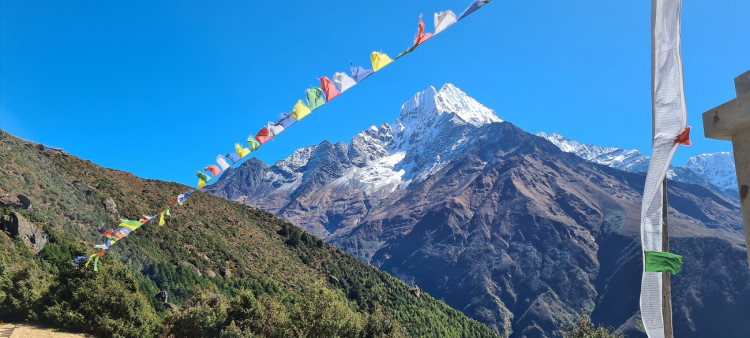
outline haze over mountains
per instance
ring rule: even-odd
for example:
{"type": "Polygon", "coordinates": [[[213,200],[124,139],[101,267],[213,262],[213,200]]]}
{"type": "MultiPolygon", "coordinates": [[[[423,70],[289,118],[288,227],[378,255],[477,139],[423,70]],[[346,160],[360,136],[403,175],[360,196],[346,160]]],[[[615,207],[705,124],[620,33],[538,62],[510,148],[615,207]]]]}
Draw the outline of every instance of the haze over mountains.
{"type": "MultiPolygon", "coordinates": [[[[565,151],[545,138],[530,134],[505,121],[449,83],[437,90],[431,86],[403,105],[398,120],[359,132],[349,144],[325,142],[304,148],[271,166],[253,158],[225,173],[207,191],[212,194],[270,211],[351,254],[407,282],[415,284],[500,333],[515,336],[559,336],[561,326],[570,322],[579,311],[591,312],[594,320],[638,336],[638,300],[641,264],[639,232],[640,201],[645,177],[638,169],[646,160],[626,151],[585,147],[589,153],[612,157],[608,165],[597,164],[565,151]],[[621,162],[629,172],[607,166],[621,162]]],[[[741,337],[750,327],[741,314],[750,312],[750,286],[739,206],[715,187],[724,181],[710,181],[718,162],[706,157],[677,174],[705,185],[673,181],[669,185],[671,251],[685,257],[684,271],[673,278],[674,323],[676,335],[700,336],[722,331],[726,337],[741,337]],[[699,174],[692,168],[707,168],[699,174]]]]}

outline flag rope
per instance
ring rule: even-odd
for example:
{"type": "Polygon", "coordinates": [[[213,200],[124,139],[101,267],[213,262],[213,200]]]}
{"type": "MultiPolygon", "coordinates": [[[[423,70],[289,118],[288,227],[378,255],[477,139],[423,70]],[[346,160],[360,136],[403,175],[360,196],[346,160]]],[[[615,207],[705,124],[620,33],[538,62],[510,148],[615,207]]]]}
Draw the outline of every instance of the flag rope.
{"type": "MultiPolygon", "coordinates": [[[[357,72],[364,71],[366,75],[358,81],[358,76],[354,74],[355,68],[351,63],[350,72],[356,82],[343,89],[343,81],[339,86],[338,92],[329,98],[327,93],[324,102],[312,108],[302,105],[310,111],[286,127],[278,128],[285,117],[292,118],[293,113],[282,116],[276,123],[269,122],[255,137],[258,141],[258,145],[253,144],[249,136],[250,149],[241,147],[238,142],[236,146],[237,160],[229,158],[232,162],[228,169],[233,167],[249,154],[257,150],[264,144],[306,116],[325,105],[340,94],[359,84],[383,68],[413,51],[419,46],[479,9],[492,0],[475,0],[458,18],[449,10],[435,14],[435,19],[442,18],[435,22],[435,28],[441,27],[441,29],[432,34],[428,33],[423,34],[424,25],[422,21],[422,14],[419,18],[419,29],[413,45],[392,59],[387,54],[380,52],[372,52],[371,57],[373,70],[364,69],[360,66],[356,68],[357,72]],[[258,138],[261,132],[265,131],[271,135],[271,125],[281,130],[273,133],[271,137],[262,143],[258,138]]],[[[93,271],[98,271],[99,260],[110,246],[130,234],[142,225],[149,224],[159,217],[159,225],[163,225],[165,216],[171,216],[169,209],[177,204],[182,205],[191,194],[202,189],[226,170],[222,169],[218,174],[211,177],[199,171],[197,173],[199,180],[197,189],[192,189],[182,194],[178,195],[177,199],[172,201],[169,207],[153,216],[146,216],[138,221],[131,221],[122,219],[119,228],[107,230],[101,236],[106,238],[105,244],[94,245],[102,251],[90,256],[81,256],[74,260],[78,269],[82,263],[85,268],[93,261],[93,271]],[[135,223],[142,223],[134,227],[135,223]]],[[[327,87],[335,89],[336,75],[334,81],[327,87]]],[[[307,91],[319,88],[314,87],[305,91],[308,100],[307,91]]],[[[327,77],[320,77],[321,83],[324,78],[330,82],[327,77]]],[[[209,165],[203,170],[208,172],[209,165]]],[[[219,158],[224,158],[219,155],[217,162],[219,158]]],[[[226,157],[233,153],[228,153],[226,157]]]]}

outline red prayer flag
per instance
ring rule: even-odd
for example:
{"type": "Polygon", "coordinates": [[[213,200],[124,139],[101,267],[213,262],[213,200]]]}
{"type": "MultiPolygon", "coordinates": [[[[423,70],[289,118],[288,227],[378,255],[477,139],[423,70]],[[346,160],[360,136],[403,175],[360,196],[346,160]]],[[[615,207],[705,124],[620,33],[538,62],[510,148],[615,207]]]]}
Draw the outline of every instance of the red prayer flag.
{"type": "Polygon", "coordinates": [[[211,165],[203,169],[205,171],[211,172],[214,177],[218,176],[221,172],[221,170],[218,166],[214,165],[211,165]]]}
{"type": "Polygon", "coordinates": [[[108,238],[111,237],[111,236],[114,231],[115,230],[111,229],[107,231],[100,236],[104,237],[108,238]]]}
{"type": "Polygon", "coordinates": [[[255,137],[256,140],[262,145],[271,139],[273,138],[271,137],[270,136],[269,131],[266,126],[263,129],[259,131],[255,137]]]}
{"type": "Polygon", "coordinates": [[[326,102],[328,102],[340,94],[340,93],[336,88],[334,84],[326,77],[322,77],[320,80],[322,90],[323,90],[326,97],[326,102]]]}
{"type": "Polygon", "coordinates": [[[431,33],[424,33],[424,24],[422,20],[422,14],[420,14],[418,26],[418,33],[416,39],[415,37],[414,46],[415,47],[426,41],[433,36],[432,35],[431,33]]]}
{"type": "Polygon", "coordinates": [[[692,128],[688,126],[681,134],[676,137],[675,142],[675,143],[679,143],[680,145],[691,146],[690,133],[690,129],[692,128]]]}

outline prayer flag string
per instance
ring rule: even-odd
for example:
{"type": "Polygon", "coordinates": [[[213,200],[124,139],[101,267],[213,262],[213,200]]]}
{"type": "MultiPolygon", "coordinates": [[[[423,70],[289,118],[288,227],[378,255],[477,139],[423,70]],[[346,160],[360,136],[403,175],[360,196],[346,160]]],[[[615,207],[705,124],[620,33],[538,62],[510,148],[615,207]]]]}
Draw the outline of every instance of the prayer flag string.
{"type": "MultiPolygon", "coordinates": [[[[327,77],[320,78],[320,86],[305,90],[305,97],[307,104],[300,100],[294,105],[290,114],[284,114],[275,122],[270,122],[254,135],[247,138],[249,147],[243,147],[240,143],[235,144],[235,153],[228,153],[224,156],[218,155],[215,160],[218,165],[210,165],[195,173],[198,179],[197,190],[200,190],[215,178],[282,132],[294,124],[375,73],[414,50],[425,42],[490,2],[492,0],[475,0],[457,19],[455,14],[450,10],[434,14],[435,33],[425,33],[421,14],[419,17],[417,34],[412,45],[394,59],[381,52],[373,52],[370,56],[373,69],[365,69],[361,67],[350,66],[350,76],[342,72],[335,73],[332,81],[327,77]],[[230,165],[227,160],[231,161],[230,165]]],[[[178,195],[168,208],[153,216],[147,216],[137,221],[122,219],[119,228],[106,231],[101,236],[107,239],[104,244],[94,245],[101,251],[90,256],[78,256],[74,261],[76,265],[83,264],[85,268],[93,261],[93,270],[98,272],[98,261],[110,247],[142,226],[151,222],[158,218],[158,223],[161,227],[166,224],[165,216],[171,216],[170,208],[176,205],[182,205],[185,201],[195,190],[191,190],[183,194],[178,195]]]]}

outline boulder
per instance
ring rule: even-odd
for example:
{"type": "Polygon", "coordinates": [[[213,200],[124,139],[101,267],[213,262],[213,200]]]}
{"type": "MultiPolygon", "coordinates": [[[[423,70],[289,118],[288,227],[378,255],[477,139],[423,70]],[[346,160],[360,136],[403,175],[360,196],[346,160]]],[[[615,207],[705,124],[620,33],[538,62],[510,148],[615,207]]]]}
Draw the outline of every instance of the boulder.
{"type": "Polygon", "coordinates": [[[195,272],[198,276],[202,276],[202,274],[199,268],[198,268],[194,265],[193,264],[186,261],[181,261],[180,264],[190,269],[195,272]]]}
{"type": "Polygon", "coordinates": [[[86,195],[90,195],[93,191],[92,187],[84,181],[76,180],[72,182],[72,185],[78,190],[86,194],[86,195]]]}
{"type": "Polygon", "coordinates": [[[35,254],[42,250],[44,246],[48,243],[48,236],[42,229],[28,221],[20,214],[15,212],[11,212],[10,215],[2,218],[2,230],[6,231],[10,234],[12,238],[21,238],[27,247],[35,254]]]}
{"type": "Polygon", "coordinates": [[[117,209],[117,207],[114,201],[110,196],[103,201],[102,202],[104,206],[106,211],[110,214],[116,219],[119,218],[119,213],[117,209]]]}
{"type": "Polygon", "coordinates": [[[17,199],[19,200],[22,205],[23,210],[27,210],[31,208],[32,207],[32,203],[30,199],[28,197],[19,194],[18,196],[17,194],[17,199]]]}
{"type": "Polygon", "coordinates": [[[418,286],[414,286],[409,289],[409,290],[412,294],[419,298],[421,294],[422,290],[418,286]]]}

